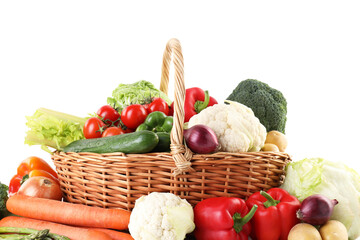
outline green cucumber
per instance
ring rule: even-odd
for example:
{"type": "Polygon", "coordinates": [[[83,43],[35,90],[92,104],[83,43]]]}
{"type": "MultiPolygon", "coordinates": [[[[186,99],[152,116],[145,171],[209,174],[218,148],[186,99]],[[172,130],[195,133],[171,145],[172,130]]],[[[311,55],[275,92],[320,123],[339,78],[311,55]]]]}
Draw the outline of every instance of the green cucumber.
{"type": "Polygon", "coordinates": [[[130,133],[99,138],[89,139],[83,139],[75,141],[66,146],[63,150],[65,152],[82,152],[105,153],[119,152],[128,153],[144,153],[151,152],[157,145],[159,141],[159,138],[154,132],[146,130],[135,132],[130,133]]]}
{"type": "Polygon", "coordinates": [[[156,132],[157,137],[158,135],[159,141],[157,145],[152,151],[153,152],[170,152],[170,133],[164,132],[156,132]]]}

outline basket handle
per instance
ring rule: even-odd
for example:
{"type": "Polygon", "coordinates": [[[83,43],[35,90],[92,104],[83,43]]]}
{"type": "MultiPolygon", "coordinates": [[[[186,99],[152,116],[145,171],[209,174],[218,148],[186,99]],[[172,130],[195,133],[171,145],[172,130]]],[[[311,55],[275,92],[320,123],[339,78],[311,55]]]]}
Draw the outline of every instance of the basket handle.
{"type": "Polygon", "coordinates": [[[174,66],[175,79],[174,92],[174,117],[173,126],[170,137],[171,141],[170,150],[171,148],[171,154],[176,166],[173,172],[175,176],[192,170],[190,161],[192,157],[192,153],[190,149],[186,147],[183,143],[183,138],[184,108],[185,94],[186,92],[184,78],[184,67],[182,51],[180,41],[172,37],[167,43],[163,56],[162,71],[160,87],[160,90],[167,94],[168,92],[169,77],[170,65],[171,59],[174,66]]]}

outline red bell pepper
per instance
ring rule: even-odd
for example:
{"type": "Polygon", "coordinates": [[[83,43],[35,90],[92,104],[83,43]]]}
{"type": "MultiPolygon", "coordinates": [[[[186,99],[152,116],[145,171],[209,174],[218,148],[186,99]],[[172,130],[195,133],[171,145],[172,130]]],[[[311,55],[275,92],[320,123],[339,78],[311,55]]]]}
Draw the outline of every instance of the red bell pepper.
{"type": "Polygon", "coordinates": [[[194,208],[194,221],[196,226],[195,233],[196,240],[247,240],[251,230],[250,220],[256,211],[257,206],[253,206],[249,212],[245,202],[245,201],[239,198],[231,197],[216,197],[212,198],[206,199],[197,204],[194,208]]]}
{"type": "Polygon", "coordinates": [[[15,194],[19,189],[20,188],[22,183],[23,183],[22,178],[23,180],[23,176],[17,174],[13,176],[10,181],[9,186],[9,196],[11,196],[15,194]]]}
{"type": "MultiPolygon", "coordinates": [[[[184,106],[185,115],[184,118],[184,122],[188,122],[191,117],[199,113],[204,109],[207,107],[212,106],[218,103],[213,97],[209,96],[209,95],[208,91],[204,91],[201,89],[197,87],[192,87],[194,88],[190,88],[186,89],[185,99],[184,106]]],[[[175,103],[171,103],[169,115],[173,115],[173,104],[175,103]]]]}
{"type": "Polygon", "coordinates": [[[58,181],[58,177],[57,174],[47,162],[41,158],[32,156],[27,158],[21,162],[17,169],[17,174],[13,176],[14,177],[10,180],[9,189],[9,196],[11,196],[15,194],[19,189],[22,183],[26,181],[29,177],[36,176],[42,176],[54,179],[54,180],[58,181]]]}
{"type": "Polygon", "coordinates": [[[297,210],[299,209],[301,204],[299,200],[284,190],[279,188],[272,188],[266,192],[264,191],[257,192],[251,195],[246,202],[246,203],[249,208],[255,205],[258,205],[258,209],[251,221],[253,227],[251,235],[252,239],[263,240],[287,240],[288,235],[292,227],[297,224],[299,220],[296,215],[297,210]]]}

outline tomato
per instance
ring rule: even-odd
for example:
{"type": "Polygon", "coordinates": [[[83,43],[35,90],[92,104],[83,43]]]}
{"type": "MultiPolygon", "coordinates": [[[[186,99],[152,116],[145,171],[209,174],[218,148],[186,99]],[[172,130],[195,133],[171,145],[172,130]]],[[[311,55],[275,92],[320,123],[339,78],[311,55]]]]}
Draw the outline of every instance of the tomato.
{"type": "Polygon", "coordinates": [[[84,135],[86,139],[95,138],[100,138],[102,135],[102,133],[106,127],[106,125],[103,121],[96,117],[90,117],[85,123],[83,130],[84,135]]]}
{"type": "Polygon", "coordinates": [[[128,133],[135,132],[136,130],[137,129],[133,129],[127,128],[122,130],[126,133],[128,133]]]}
{"type": "Polygon", "coordinates": [[[143,104],[144,107],[149,114],[150,112],[149,111],[149,107],[150,103],[145,103],[147,104],[143,104]]]}
{"type": "Polygon", "coordinates": [[[128,106],[122,110],[121,116],[121,120],[126,127],[131,129],[135,129],[141,124],[144,122],[148,114],[144,106],[139,104],[134,104],[129,106],[128,106]]]}
{"type": "Polygon", "coordinates": [[[59,184],[55,181],[53,179],[41,176],[34,176],[25,181],[21,186],[18,191],[17,194],[21,195],[25,195],[35,197],[51,199],[56,200],[61,200],[62,198],[62,192],[59,184]]]}
{"type": "Polygon", "coordinates": [[[118,111],[109,105],[103,105],[97,112],[97,114],[108,127],[113,126],[119,126],[120,120],[120,115],[118,111]]]}
{"type": "Polygon", "coordinates": [[[168,116],[173,116],[174,112],[174,103],[173,101],[169,108],[169,111],[168,116]]]}
{"type": "Polygon", "coordinates": [[[166,101],[161,98],[154,98],[152,102],[149,104],[148,109],[148,113],[150,113],[156,111],[160,111],[166,114],[167,116],[169,113],[169,107],[166,101]]]}
{"type": "Polygon", "coordinates": [[[122,129],[123,128],[117,127],[111,127],[107,128],[102,134],[102,137],[106,137],[111,136],[123,134],[128,132],[127,131],[122,129]]]}

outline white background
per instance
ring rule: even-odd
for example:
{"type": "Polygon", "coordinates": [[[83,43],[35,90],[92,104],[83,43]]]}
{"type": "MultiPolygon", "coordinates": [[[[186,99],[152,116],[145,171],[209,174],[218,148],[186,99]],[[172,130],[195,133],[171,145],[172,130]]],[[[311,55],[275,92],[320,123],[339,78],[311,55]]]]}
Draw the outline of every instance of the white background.
{"type": "Polygon", "coordinates": [[[282,91],[288,101],[288,119],[286,132],[289,142],[288,152],[295,160],[307,157],[322,157],[332,161],[341,161],[360,172],[360,158],[358,153],[360,130],[359,108],[360,98],[358,82],[360,78],[360,18],[358,1],[147,1],[0,1],[0,75],[1,87],[0,102],[1,106],[0,129],[0,181],[7,184],[16,171],[17,165],[25,158],[33,155],[42,157],[51,163],[50,155],[36,146],[24,146],[26,116],[32,115],[40,106],[80,116],[86,116],[105,104],[113,89],[120,83],[131,83],[144,79],[159,86],[162,55],[167,41],[174,37],[181,41],[185,62],[186,87],[196,86],[209,90],[211,95],[221,102],[227,97],[240,81],[250,78],[258,79],[282,91]]]}

